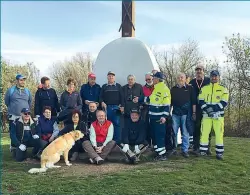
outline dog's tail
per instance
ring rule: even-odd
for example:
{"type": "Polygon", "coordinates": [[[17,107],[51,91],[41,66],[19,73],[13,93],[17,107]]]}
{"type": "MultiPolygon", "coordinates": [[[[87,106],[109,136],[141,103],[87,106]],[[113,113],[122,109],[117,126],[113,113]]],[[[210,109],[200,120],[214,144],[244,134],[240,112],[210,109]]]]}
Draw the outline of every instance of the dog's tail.
{"type": "Polygon", "coordinates": [[[41,173],[46,172],[48,168],[46,166],[46,161],[45,160],[41,160],[41,168],[31,168],[28,172],[32,174],[35,173],[41,173]]]}
{"type": "Polygon", "coordinates": [[[32,174],[36,173],[40,173],[48,171],[47,170],[47,168],[31,168],[28,172],[32,174]]]}

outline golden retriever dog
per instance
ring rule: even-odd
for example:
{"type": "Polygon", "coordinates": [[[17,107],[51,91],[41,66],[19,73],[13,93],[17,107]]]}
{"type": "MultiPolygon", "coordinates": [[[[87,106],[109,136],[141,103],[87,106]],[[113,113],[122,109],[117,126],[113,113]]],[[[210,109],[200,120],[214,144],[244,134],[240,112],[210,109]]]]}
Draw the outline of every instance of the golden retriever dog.
{"type": "Polygon", "coordinates": [[[62,166],[57,166],[53,165],[55,164],[60,160],[60,156],[63,155],[64,156],[64,160],[67,166],[71,166],[72,165],[68,160],[68,155],[69,151],[75,143],[75,141],[76,141],[84,137],[84,135],[81,131],[77,130],[74,130],[56,139],[46,147],[43,151],[41,155],[41,168],[33,168],[28,171],[30,173],[36,173],[45,172],[50,168],[58,168],[62,166]]]}

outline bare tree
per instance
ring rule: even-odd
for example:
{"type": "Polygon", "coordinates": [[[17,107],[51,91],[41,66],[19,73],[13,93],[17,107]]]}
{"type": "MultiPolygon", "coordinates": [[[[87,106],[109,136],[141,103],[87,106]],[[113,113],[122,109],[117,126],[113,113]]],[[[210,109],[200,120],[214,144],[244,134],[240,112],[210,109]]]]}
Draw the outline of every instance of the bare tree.
{"type": "Polygon", "coordinates": [[[78,53],[70,59],[68,61],[67,59],[62,62],[60,61],[53,64],[51,72],[51,76],[53,80],[55,88],[57,92],[61,92],[65,90],[66,84],[66,80],[70,77],[74,78],[77,82],[77,87],[79,88],[82,84],[87,82],[87,74],[91,71],[93,62],[93,59],[89,53],[78,53]]]}

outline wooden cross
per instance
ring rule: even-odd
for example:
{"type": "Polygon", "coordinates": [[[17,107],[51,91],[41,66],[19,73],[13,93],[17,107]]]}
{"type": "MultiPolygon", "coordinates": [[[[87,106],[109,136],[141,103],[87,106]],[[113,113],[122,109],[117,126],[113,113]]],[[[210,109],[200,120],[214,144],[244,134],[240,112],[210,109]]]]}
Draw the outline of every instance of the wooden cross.
{"type": "Polygon", "coordinates": [[[122,22],[119,29],[119,33],[122,29],[122,34],[121,32],[122,37],[134,37],[135,35],[135,28],[134,24],[135,20],[135,5],[134,1],[130,0],[123,0],[122,3],[122,22]]]}

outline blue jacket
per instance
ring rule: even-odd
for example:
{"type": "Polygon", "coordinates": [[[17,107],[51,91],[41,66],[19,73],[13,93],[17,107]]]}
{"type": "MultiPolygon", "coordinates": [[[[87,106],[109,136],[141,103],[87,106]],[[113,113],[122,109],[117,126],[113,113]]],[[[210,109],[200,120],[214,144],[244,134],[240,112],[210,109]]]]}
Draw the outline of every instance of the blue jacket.
{"type": "Polygon", "coordinates": [[[99,97],[101,89],[100,85],[96,84],[92,86],[89,85],[89,83],[85,84],[84,83],[81,87],[80,93],[84,107],[86,107],[85,100],[93,101],[95,102],[99,102],[99,97]]]}
{"type": "Polygon", "coordinates": [[[42,115],[43,116],[39,117],[38,122],[36,127],[36,131],[39,136],[43,135],[52,134],[56,137],[58,135],[59,131],[58,124],[57,126],[57,121],[56,117],[52,117],[50,120],[46,118],[42,115]]]}

